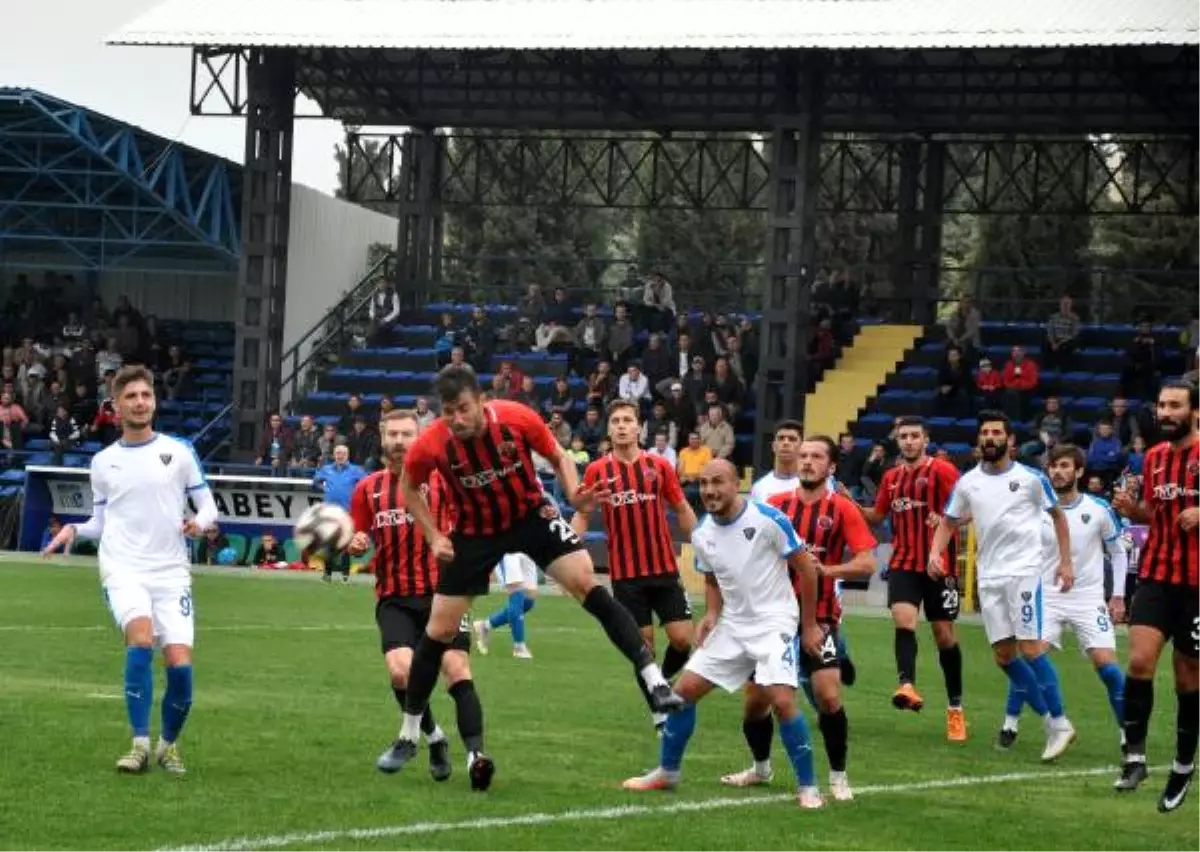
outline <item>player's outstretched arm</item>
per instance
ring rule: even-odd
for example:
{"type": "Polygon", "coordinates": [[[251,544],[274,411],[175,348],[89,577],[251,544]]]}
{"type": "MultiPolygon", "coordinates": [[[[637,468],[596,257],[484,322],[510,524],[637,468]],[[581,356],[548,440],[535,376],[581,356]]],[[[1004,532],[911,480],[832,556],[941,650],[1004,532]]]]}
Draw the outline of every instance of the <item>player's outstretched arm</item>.
{"type": "Polygon", "coordinates": [[[969,518],[956,518],[943,514],[936,527],[927,560],[927,573],[934,579],[938,579],[946,572],[942,556],[946,551],[952,537],[960,526],[967,522],[969,518]]]}
{"type": "Polygon", "coordinates": [[[1069,526],[1065,514],[1058,505],[1049,510],[1054,526],[1059,555],[1059,566],[1056,574],[1062,593],[1070,590],[1074,583],[1074,574],[1071,554],[1069,526]]]}

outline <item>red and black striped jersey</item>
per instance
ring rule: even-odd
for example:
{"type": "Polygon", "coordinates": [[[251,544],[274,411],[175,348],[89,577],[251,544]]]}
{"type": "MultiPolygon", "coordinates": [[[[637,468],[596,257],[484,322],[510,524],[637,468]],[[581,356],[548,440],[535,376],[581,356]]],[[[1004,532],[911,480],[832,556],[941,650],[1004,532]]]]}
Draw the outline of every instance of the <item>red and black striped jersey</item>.
{"type": "Polygon", "coordinates": [[[1200,469],[1200,445],[1193,439],[1185,446],[1176,448],[1169,442],[1159,443],[1147,452],[1144,459],[1142,500],[1150,514],[1148,535],[1142,551],[1138,574],[1141,579],[1188,587],[1194,590],[1200,585],[1200,552],[1195,532],[1184,531],[1179,525],[1179,517],[1184,510],[1200,506],[1200,491],[1197,486],[1200,469]]]}
{"type": "MultiPolygon", "coordinates": [[[[928,522],[930,515],[941,514],[960,475],[956,467],[947,461],[928,457],[916,466],[900,464],[886,471],[879,486],[874,507],[876,512],[890,520],[893,537],[890,570],[925,572],[934,533],[928,522]]],[[[957,576],[957,543],[953,537],[947,552],[942,554],[947,575],[957,576]]]]}
{"type": "MultiPolygon", "coordinates": [[[[859,509],[853,502],[837,493],[824,493],[818,498],[808,503],[804,502],[799,491],[772,496],[768,502],[785,513],[810,551],[822,565],[839,565],[847,548],[855,555],[874,548],[877,543],[859,509]]],[[[818,578],[818,590],[816,606],[818,622],[836,625],[841,618],[841,606],[837,591],[837,579],[823,575],[818,578]]],[[[798,596],[800,592],[799,577],[794,577],[793,581],[798,596]]]]}
{"type": "Polygon", "coordinates": [[[438,471],[448,484],[457,504],[456,530],[464,536],[485,537],[500,534],[512,528],[531,511],[539,508],[546,499],[532,459],[533,451],[552,461],[559,454],[560,448],[546,425],[532,409],[520,403],[498,400],[483,405],[484,427],[480,436],[465,441],[455,437],[444,419],[440,418],[424,430],[407,452],[405,474],[411,483],[419,485],[427,482],[434,471],[438,471]]]}
{"type": "MultiPolygon", "coordinates": [[[[400,484],[401,477],[387,469],[372,474],[358,483],[352,496],[351,513],[356,531],[370,533],[376,545],[371,565],[376,578],[375,589],[378,598],[399,597],[425,597],[433,595],[437,584],[439,567],[420,526],[406,506],[400,484]]],[[[449,492],[441,476],[434,472],[427,483],[418,486],[429,505],[439,529],[448,534],[453,527],[453,506],[449,492]]]]}
{"type": "Polygon", "coordinates": [[[613,493],[602,508],[606,528],[610,580],[616,581],[678,574],[674,544],[668,524],[667,508],[677,506],[685,501],[677,475],[669,463],[661,456],[641,452],[633,463],[622,462],[612,452],[591,463],[586,469],[583,480],[585,487],[601,483],[613,493]]]}

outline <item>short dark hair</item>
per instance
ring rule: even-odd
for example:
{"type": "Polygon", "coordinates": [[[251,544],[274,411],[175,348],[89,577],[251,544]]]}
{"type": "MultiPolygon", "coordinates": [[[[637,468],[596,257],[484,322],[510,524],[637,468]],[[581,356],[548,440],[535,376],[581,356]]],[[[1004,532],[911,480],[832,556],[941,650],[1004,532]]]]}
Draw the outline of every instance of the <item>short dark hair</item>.
{"type": "Polygon", "coordinates": [[[1185,379],[1179,378],[1165,380],[1161,386],[1160,391],[1165,390],[1184,390],[1188,392],[1189,406],[1193,410],[1200,408],[1200,388],[1195,384],[1185,379]]]}
{"type": "Polygon", "coordinates": [[[380,419],[381,425],[388,422],[396,420],[412,420],[419,428],[420,424],[419,418],[415,411],[410,409],[392,409],[382,415],[380,419]]]}
{"type": "Polygon", "coordinates": [[[919,427],[928,436],[928,427],[924,418],[918,415],[906,415],[901,417],[896,421],[895,426],[898,429],[906,427],[919,427]]]}
{"type": "Polygon", "coordinates": [[[776,423],[773,433],[776,437],[783,431],[794,431],[802,440],[804,434],[803,429],[803,425],[800,421],[793,419],[785,419],[776,423]]]}
{"type": "Polygon", "coordinates": [[[826,448],[830,461],[833,465],[837,464],[840,458],[840,449],[836,442],[828,436],[823,434],[814,434],[804,438],[804,442],[817,442],[823,444],[826,448]]]}
{"type": "Polygon", "coordinates": [[[444,403],[456,401],[463,392],[469,392],[475,396],[480,396],[481,388],[476,374],[473,368],[465,364],[456,365],[451,364],[442,368],[435,377],[433,383],[433,391],[444,403]]]}
{"type": "Polygon", "coordinates": [[[632,412],[636,421],[641,423],[640,409],[638,405],[632,401],[627,399],[615,399],[607,406],[606,420],[610,419],[615,412],[622,410],[628,410],[632,412]]]}
{"type": "Polygon", "coordinates": [[[138,381],[142,381],[148,384],[153,392],[154,384],[154,377],[152,372],[143,365],[128,365],[122,367],[117,371],[113,381],[113,397],[118,399],[128,384],[138,381]]]}
{"type": "Polygon", "coordinates": [[[1048,464],[1052,464],[1063,458],[1069,458],[1072,462],[1076,470],[1084,470],[1087,465],[1087,457],[1083,450],[1079,447],[1070,443],[1061,443],[1053,447],[1050,451],[1048,457],[1048,464]]]}
{"type": "Polygon", "coordinates": [[[1003,425],[1006,436],[1010,436],[1013,434],[1011,420],[1005,413],[997,410],[984,410],[979,412],[978,417],[978,427],[980,430],[985,423],[999,423],[1003,425]]]}

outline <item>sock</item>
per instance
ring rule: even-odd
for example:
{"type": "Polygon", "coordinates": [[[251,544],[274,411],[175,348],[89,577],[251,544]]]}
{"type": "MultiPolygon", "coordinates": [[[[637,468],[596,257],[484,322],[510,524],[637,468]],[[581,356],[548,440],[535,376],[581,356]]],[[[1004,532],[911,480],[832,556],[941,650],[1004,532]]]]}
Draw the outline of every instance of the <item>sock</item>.
{"type": "Polygon", "coordinates": [[[915,675],[917,652],[917,641],[915,631],[902,628],[895,628],[894,649],[899,683],[915,683],[915,675]]]}
{"type": "Polygon", "coordinates": [[[1109,702],[1119,726],[1121,725],[1124,714],[1124,696],[1125,680],[1124,675],[1117,664],[1115,662],[1106,664],[1097,670],[1097,674],[1106,687],[1109,702]]]}
{"type": "Polygon", "coordinates": [[[684,708],[668,717],[660,743],[660,767],[669,772],[679,772],[684,752],[696,725],[696,705],[688,704],[684,708]]]}
{"type": "Polygon", "coordinates": [[[633,617],[626,609],[617,603],[608,590],[596,585],[583,600],[583,608],[600,622],[611,643],[620,650],[625,657],[636,666],[649,687],[653,688],[663,679],[651,653],[645,643],[633,617]]]}
{"type": "Polygon", "coordinates": [[[785,721],[781,720],[779,725],[781,740],[790,761],[797,780],[798,786],[802,788],[815,786],[816,780],[813,750],[811,746],[809,730],[803,714],[798,712],[794,718],[785,721]]]}
{"type": "Polygon", "coordinates": [[[536,603],[536,599],[523,595],[523,612],[526,614],[530,612],[534,607],[536,603]]]}
{"type": "Polygon", "coordinates": [[[774,733],[774,723],[772,714],[769,713],[760,719],[744,719],[742,725],[743,734],[756,764],[765,763],[769,764],[772,741],[774,733]]]}
{"type": "Polygon", "coordinates": [[[1200,692],[1193,691],[1177,693],[1177,710],[1176,761],[1177,767],[1176,771],[1193,766],[1196,758],[1198,737],[1200,733],[1200,692]]]}
{"type": "Polygon", "coordinates": [[[664,677],[669,680],[676,674],[683,669],[690,655],[691,648],[682,649],[678,649],[673,646],[668,645],[662,664],[662,673],[664,677]]]}
{"type": "Polygon", "coordinates": [[[947,692],[948,706],[954,708],[961,707],[963,690],[962,671],[962,654],[959,646],[956,644],[948,648],[939,649],[939,660],[943,673],[947,692]]]}
{"type": "Polygon", "coordinates": [[[510,612],[506,603],[506,606],[498,610],[488,617],[487,621],[492,628],[498,628],[509,624],[510,612]]]}
{"type": "Polygon", "coordinates": [[[404,720],[400,737],[417,743],[419,737],[421,721],[438,678],[443,656],[449,645],[434,639],[427,634],[423,634],[417,644],[410,667],[406,698],[404,720]]]}
{"type": "Polygon", "coordinates": [[[427,706],[421,718],[420,725],[420,729],[422,733],[426,737],[427,741],[435,742],[439,739],[438,734],[440,730],[432,713],[431,707],[427,706]]]}
{"type": "Polygon", "coordinates": [[[484,723],[482,706],[472,680],[462,680],[450,687],[449,693],[456,706],[457,724],[460,735],[468,752],[483,752],[483,735],[484,723]]]}
{"type": "Polygon", "coordinates": [[[131,646],[126,648],[126,657],[124,677],[124,688],[128,718],[134,737],[149,737],[149,729],[150,717],[153,704],[153,673],[152,669],[153,649],[149,647],[131,646]]]}
{"type": "Polygon", "coordinates": [[[161,738],[168,743],[176,742],[189,714],[192,703],[193,687],[193,666],[189,665],[171,666],[166,667],[166,690],[162,700],[161,711],[161,738]]]}
{"type": "Polygon", "coordinates": [[[525,609],[524,605],[526,598],[524,589],[518,589],[509,595],[507,604],[508,618],[512,635],[512,642],[516,645],[525,645],[526,637],[524,617],[525,609]]]}
{"type": "Polygon", "coordinates": [[[1126,738],[1128,757],[1138,756],[1144,759],[1148,724],[1152,712],[1154,700],[1152,680],[1137,678],[1127,673],[1125,681],[1123,727],[1126,738]]]}
{"type": "Polygon", "coordinates": [[[848,746],[848,719],[843,706],[833,713],[820,713],[818,717],[819,726],[822,734],[831,771],[843,773],[846,769],[848,746]]]}
{"type": "Polygon", "coordinates": [[[1008,663],[1000,666],[1010,680],[1024,695],[1025,700],[1038,716],[1045,716],[1047,712],[1044,698],[1036,676],[1029,664],[1024,658],[1018,656],[1008,663]]]}
{"type": "Polygon", "coordinates": [[[1028,662],[1035,675],[1039,687],[1042,693],[1047,710],[1053,719],[1058,719],[1064,715],[1064,711],[1057,671],[1048,654],[1043,653],[1028,662]]]}
{"type": "Polygon", "coordinates": [[[639,670],[635,666],[635,680],[639,689],[648,708],[654,713],[655,707],[653,698],[639,670]]]}
{"type": "Polygon", "coordinates": [[[1017,722],[1026,698],[1025,691],[1010,679],[1008,686],[1008,690],[1006,704],[1004,729],[1018,731],[1017,722]]]}

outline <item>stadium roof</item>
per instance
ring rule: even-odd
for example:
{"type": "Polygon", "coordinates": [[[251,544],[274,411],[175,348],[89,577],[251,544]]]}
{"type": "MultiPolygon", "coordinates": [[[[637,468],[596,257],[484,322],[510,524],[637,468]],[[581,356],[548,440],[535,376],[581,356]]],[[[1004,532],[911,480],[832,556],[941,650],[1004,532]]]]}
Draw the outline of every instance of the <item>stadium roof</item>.
{"type": "Polygon", "coordinates": [[[1195,0],[1002,0],[993,3],[982,0],[253,0],[166,0],[109,37],[112,43],[145,45],[315,47],[419,49],[784,49],[1061,47],[1133,45],[1194,45],[1200,42],[1200,11],[1195,0]]]}
{"type": "Polygon", "coordinates": [[[192,260],[189,268],[201,268],[193,261],[206,261],[217,270],[233,268],[240,254],[241,166],[33,89],[0,87],[0,252],[6,265],[101,270],[115,268],[136,257],[141,268],[173,269],[192,260]]]}

